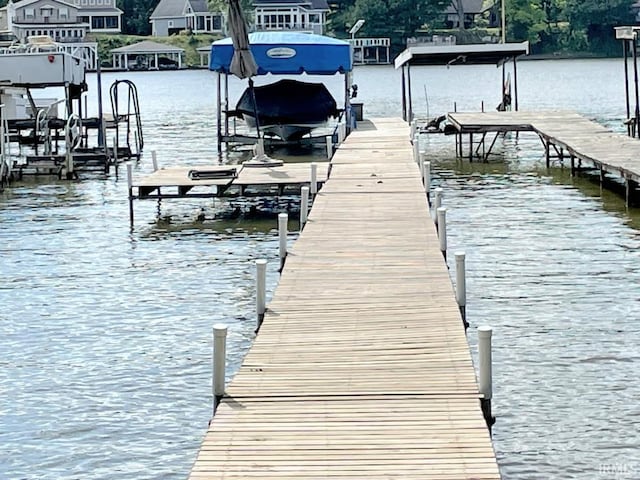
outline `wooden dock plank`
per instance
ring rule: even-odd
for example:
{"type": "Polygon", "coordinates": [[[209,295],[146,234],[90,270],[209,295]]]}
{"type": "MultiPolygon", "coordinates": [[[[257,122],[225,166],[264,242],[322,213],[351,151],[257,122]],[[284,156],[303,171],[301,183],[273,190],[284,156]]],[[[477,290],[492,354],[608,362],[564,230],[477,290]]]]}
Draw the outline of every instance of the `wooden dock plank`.
{"type": "Polygon", "coordinates": [[[276,290],[266,312],[261,329],[216,411],[191,474],[191,479],[238,478],[341,478],[500,479],[490,436],[481,411],[474,368],[447,267],[442,256],[417,165],[412,161],[408,126],[399,120],[381,119],[351,134],[332,160],[331,176],[315,199],[305,228],[291,247],[276,290]]]}

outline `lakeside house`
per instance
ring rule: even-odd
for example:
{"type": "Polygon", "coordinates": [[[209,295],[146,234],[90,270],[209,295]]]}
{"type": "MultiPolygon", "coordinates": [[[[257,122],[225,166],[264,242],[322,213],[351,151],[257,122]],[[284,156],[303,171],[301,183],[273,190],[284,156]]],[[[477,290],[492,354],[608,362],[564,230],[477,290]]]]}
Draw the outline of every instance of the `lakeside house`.
{"type": "Polygon", "coordinates": [[[25,0],[14,2],[10,0],[6,6],[0,9],[0,31],[14,36],[19,41],[23,43],[28,42],[29,37],[38,37],[47,36],[60,45],[68,52],[84,58],[89,69],[95,69],[97,65],[97,43],[88,41],[86,37],[88,33],[120,33],[122,24],[122,11],[116,7],[116,0],[25,0]]]}
{"type": "Polygon", "coordinates": [[[152,35],[164,37],[179,33],[180,31],[189,30],[194,33],[222,34],[224,27],[224,14],[221,12],[213,12],[209,10],[208,4],[207,0],[160,0],[150,17],[150,21],[152,29],[152,35]]]}
{"type": "Polygon", "coordinates": [[[116,7],[115,0],[75,0],[71,1],[55,0],[25,0],[14,2],[10,0],[6,6],[0,9],[0,32],[12,32],[20,42],[25,42],[29,36],[39,36],[46,35],[59,43],[73,43],[84,42],[87,33],[121,33],[121,19],[123,12],[116,7]]]}
{"type": "Polygon", "coordinates": [[[305,32],[323,35],[325,31],[326,22],[329,11],[329,6],[326,0],[254,0],[253,3],[255,19],[255,30],[260,31],[265,31],[280,30],[305,32]]]}

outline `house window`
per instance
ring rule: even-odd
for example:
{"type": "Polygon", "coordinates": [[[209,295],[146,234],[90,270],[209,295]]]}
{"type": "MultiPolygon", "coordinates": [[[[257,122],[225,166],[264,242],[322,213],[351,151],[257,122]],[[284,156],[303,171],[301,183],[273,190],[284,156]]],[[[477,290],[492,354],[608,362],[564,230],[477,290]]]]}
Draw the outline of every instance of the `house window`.
{"type": "Polygon", "coordinates": [[[41,8],[40,11],[40,13],[45,19],[51,17],[53,13],[53,8],[41,8]]]}
{"type": "Polygon", "coordinates": [[[114,16],[108,16],[110,17],[105,17],[105,27],[111,29],[117,29],[118,27],[118,18],[114,16]]]}
{"type": "Polygon", "coordinates": [[[320,23],[320,15],[318,14],[309,14],[309,23],[313,24],[317,24],[320,23]]]}
{"type": "Polygon", "coordinates": [[[25,8],[24,12],[25,18],[29,19],[33,19],[35,16],[35,10],[32,8],[25,8]]]}
{"type": "Polygon", "coordinates": [[[64,7],[59,9],[59,17],[64,19],[68,18],[68,8],[64,7]]]}
{"type": "Polygon", "coordinates": [[[92,17],[92,24],[91,28],[94,29],[104,29],[105,27],[105,21],[104,17],[92,17]]]}
{"type": "Polygon", "coordinates": [[[171,20],[168,21],[168,26],[169,28],[173,28],[174,24],[175,23],[171,20]]]}

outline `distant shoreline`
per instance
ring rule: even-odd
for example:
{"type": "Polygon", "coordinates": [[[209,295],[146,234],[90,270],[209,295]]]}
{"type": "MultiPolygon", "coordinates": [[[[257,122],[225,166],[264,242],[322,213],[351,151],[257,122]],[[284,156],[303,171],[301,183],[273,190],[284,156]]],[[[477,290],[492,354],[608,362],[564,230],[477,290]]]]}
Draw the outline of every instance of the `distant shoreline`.
{"type": "Polygon", "coordinates": [[[554,53],[532,54],[525,56],[519,57],[518,60],[553,60],[558,59],[556,60],[591,59],[597,59],[622,58],[622,55],[614,56],[601,55],[597,54],[593,54],[586,52],[575,52],[571,53],[554,53]]]}

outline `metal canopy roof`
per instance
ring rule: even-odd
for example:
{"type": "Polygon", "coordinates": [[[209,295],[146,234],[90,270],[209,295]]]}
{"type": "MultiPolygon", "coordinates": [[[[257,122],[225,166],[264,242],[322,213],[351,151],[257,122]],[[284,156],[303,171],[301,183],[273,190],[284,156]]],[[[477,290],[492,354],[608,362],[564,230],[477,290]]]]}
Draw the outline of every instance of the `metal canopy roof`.
{"type": "MultiPolygon", "coordinates": [[[[277,74],[300,74],[304,72],[314,75],[330,75],[352,71],[351,48],[348,42],[334,38],[318,35],[296,32],[264,31],[249,34],[250,49],[259,68],[258,75],[263,75],[268,73],[277,74]]],[[[212,43],[209,69],[216,72],[228,73],[233,56],[234,48],[231,38],[226,38],[212,43]]]]}
{"type": "Polygon", "coordinates": [[[497,63],[506,59],[529,54],[529,41],[518,43],[490,44],[448,45],[436,45],[412,46],[403,51],[395,60],[395,69],[399,68],[405,65],[439,65],[497,63]]]}

